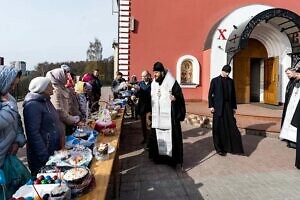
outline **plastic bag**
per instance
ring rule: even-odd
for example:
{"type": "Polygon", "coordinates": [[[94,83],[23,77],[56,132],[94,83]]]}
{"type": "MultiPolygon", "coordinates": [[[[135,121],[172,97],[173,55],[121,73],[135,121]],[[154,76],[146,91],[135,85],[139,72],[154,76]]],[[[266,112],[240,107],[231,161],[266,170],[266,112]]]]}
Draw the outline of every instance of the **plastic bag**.
{"type": "Polygon", "coordinates": [[[97,138],[98,133],[96,131],[90,130],[92,131],[86,131],[88,135],[88,139],[86,140],[77,138],[74,136],[74,132],[72,135],[66,137],[66,140],[65,147],[68,149],[75,147],[77,145],[82,145],[88,147],[95,143],[97,138]]]}
{"type": "MultiPolygon", "coordinates": [[[[6,192],[6,198],[10,198],[18,189],[20,187],[25,184],[31,177],[31,175],[29,171],[23,163],[15,156],[17,155],[7,155],[4,161],[4,163],[2,169],[3,169],[6,181],[6,189],[5,194],[6,192]]],[[[3,196],[3,191],[0,191],[0,200],[2,200],[3,196]]]]}
{"type": "Polygon", "coordinates": [[[98,122],[101,124],[106,125],[110,125],[112,122],[111,116],[109,111],[108,109],[104,109],[100,111],[98,117],[99,117],[97,121],[98,122]]]}

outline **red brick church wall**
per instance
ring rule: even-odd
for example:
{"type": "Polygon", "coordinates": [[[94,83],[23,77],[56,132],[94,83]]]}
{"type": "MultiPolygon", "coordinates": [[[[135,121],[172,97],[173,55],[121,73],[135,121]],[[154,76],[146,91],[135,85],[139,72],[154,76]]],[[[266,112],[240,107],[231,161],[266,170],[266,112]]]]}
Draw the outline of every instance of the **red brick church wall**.
{"type": "Polygon", "coordinates": [[[145,1],[137,0],[130,0],[131,15],[136,20],[134,32],[130,32],[130,64],[129,71],[130,75],[135,74],[139,77],[143,69],[147,69],[152,71],[152,66],[154,62],[159,61],[163,62],[170,70],[175,77],[176,75],[176,64],[178,59],[184,55],[191,55],[197,58],[200,64],[200,86],[195,89],[183,89],[186,100],[207,100],[207,95],[209,84],[210,62],[210,52],[204,49],[204,45],[210,31],[215,24],[233,11],[241,7],[254,4],[260,4],[283,8],[287,9],[299,14],[300,12],[300,5],[298,0],[288,0],[284,1],[278,0],[237,0],[233,1],[215,0],[206,1],[192,0],[174,0],[170,1],[158,0],[145,1]]]}

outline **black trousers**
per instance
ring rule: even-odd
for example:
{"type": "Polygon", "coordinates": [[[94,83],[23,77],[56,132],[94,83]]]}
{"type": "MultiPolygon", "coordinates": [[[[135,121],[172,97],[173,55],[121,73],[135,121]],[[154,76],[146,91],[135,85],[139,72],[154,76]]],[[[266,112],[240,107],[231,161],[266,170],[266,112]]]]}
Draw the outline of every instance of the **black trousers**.
{"type": "Polygon", "coordinates": [[[297,128],[297,132],[296,147],[296,156],[295,165],[299,170],[300,168],[300,128],[297,128]]]}
{"type": "Polygon", "coordinates": [[[140,115],[141,119],[141,124],[142,128],[143,138],[146,142],[147,140],[147,126],[146,122],[147,124],[146,118],[146,114],[147,113],[143,114],[140,115]]]}

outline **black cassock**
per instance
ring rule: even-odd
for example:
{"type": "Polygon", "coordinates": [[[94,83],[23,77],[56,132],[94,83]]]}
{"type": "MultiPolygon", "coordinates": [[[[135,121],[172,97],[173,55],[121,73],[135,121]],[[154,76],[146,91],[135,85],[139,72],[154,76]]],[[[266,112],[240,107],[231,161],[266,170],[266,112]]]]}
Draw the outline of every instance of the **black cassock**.
{"type": "Polygon", "coordinates": [[[296,83],[296,79],[295,78],[291,78],[288,83],[286,87],[285,100],[282,114],[281,127],[282,127],[285,117],[288,103],[289,103],[290,98],[293,92],[293,89],[296,83]]]}
{"type": "Polygon", "coordinates": [[[209,108],[214,107],[215,111],[213,115],[213,139],[215,148],[217,152],[229,153],[240,154],[244,153],[242,142],[241,135],[236,125],[236,120],[234,117],[233,109],[237,109],[236,102],[236,98],[235,91],[234,82],[230,77],[226,78],[219,76],[211,80],[208,99],[209,101],[209,108]]]}
{"type": "Polygon", "coordinates": [[[297,105],[296,109],[294,113],[294,115],[292,119],[291,124],[296,127],[297,127],[297,132],[296,149],[296,158],[295,165],[299,170],[300,168],[300,99],[297,105]]]}
{"type": "Polygon", "coordinates": [[[151,131],[148,142],[149,152],[149,158],[152,158],[155,162],[160,163],[164,163],[175,166],[177,164],[182,164],[183,162],[183,143],[181,127],[180,121],[183,121],[186,113],[185,102],[182,91],[176,80],[172,88],[172,95],[177,99],[174,101],[172,101],[171,107],[171,112],[172,134],[172,157],[171,157],[164,155],[159,155],[158,145],[157,144],[156,129],[151,128],[151,131]]]}

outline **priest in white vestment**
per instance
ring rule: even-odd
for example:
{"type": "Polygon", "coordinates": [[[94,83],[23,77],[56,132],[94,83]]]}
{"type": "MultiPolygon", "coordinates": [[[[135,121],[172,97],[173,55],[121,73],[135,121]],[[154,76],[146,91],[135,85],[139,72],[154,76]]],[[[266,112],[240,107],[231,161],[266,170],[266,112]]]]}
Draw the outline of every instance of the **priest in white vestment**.
{"type": "Polygon", "coordinates": [[[178,83],[167,69],[165,69],[162,63],[156,62],[153,67],[154,79],[151,85],[151,94],[152,116],[152,129],[151,134],[149,138],[149,157],[153,159],[156,163],[165,163],[174,166],[178,164],[182,165],[183,159],[183,148],[182,135],[180,121],[184,120],[186,111],[185,107],[185,103],[181,88],[178,83]]]}

